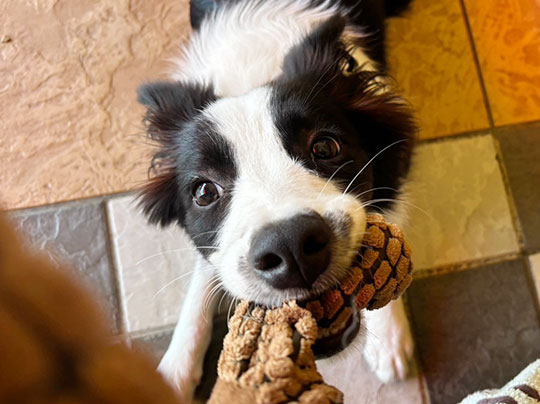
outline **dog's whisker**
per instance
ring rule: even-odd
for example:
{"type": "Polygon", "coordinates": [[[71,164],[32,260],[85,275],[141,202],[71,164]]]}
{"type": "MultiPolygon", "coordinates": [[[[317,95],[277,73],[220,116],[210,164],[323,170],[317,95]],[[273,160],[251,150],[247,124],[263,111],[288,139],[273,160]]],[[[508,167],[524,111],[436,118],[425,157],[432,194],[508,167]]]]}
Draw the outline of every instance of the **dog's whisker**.
{"type": "Polygon", "coordinates": [[[221,310],[221,305],[223,301],[227,295],[227,293],[225,292],[223,292],[218,304],[218,309],[217,309],[219,313],[221,310]]]}
{"type": "Polygon", "coordinates": [[[212,276],[212,277],[210,282],[206,286],[204,290],[204,294],[205,296],[203,300],[202,306],[203,310],[202,311],[205,321],[209,321],[206,317],[206,313],[212,301],[213,296],[214,292],[220,289],[222,285],[221,280],[217,274],[212,276]]]}
{"type": "Polygon", "coordinates": [[[204,235],[211,234],[215,234],[219,232],[219,230],[212,230],[214,231],[210,231],[202,232],[198,234],[191,237],[193,240],[204,235]]]}
{"type": "Polygon", "coordinates": [[[178,281],[192,274],[197,271],[205,272],[206,271],[212,270],[215,268],[206,268],[204,269],[196,269],[180,275],[174,278],[168,282],[163,286],[153,295],[152,300],[153,300],[169,286],[178,281]]]}
{"type": "Polygon", "coordinates": [[[354,160],[349,160],[338,167],[328,179],[323,187],[319,193],[316,199],[318,199],[323,193],[332,179],[333,179],[340,169],[341,169],[347,165],[354,162],[354,160]]]}
{"type": "MultiPolygon", "coordinates": [[[[331,69],[335,67],[338,62],[339,64],[340,59],[337,59],[327,66],[327,67],[319,77],[317,81],[313,86],[310,91],[304,99],[304,105],[305,105],[311,101],[311,96],[314,92],[317,87],[330,70],[331,69]]],[[[324,84],[320,90],[315,94],[314,93],[313,98],[330,82],[334,80],[339,74],[340,73],[336,73],[328,82],[324,84]]]]}
{"type": "Polygon", "coordinates": [[[368,201],[362,205],[363,208],[368,207],[375,207],[371,204],[379,202],[393,202],[397,204],[401,204],[409,206],[414,208],[418,210],[422,213],[426,215],[430,220],[435,220],[432,215],[431,216],[428,212],[416,205],[407,201],[402,200],[398,199],[388,198],[378,198],[380,199],[376,199],[368,201]]]}
{"type": "MultiPolygon", "coordinates": [[[[394,188],[390,187],[375,187],[355,195],[356,198],[359,198],[364,195],[368,193],[380,190],[390,190],[395,192],[399,192],[394,188]]],[[[351,192],[355,190],[353,188],[353,190],[351,192]]]]}
{"type": "MultiPolygon", "coordinates": [[[[179,249],[168,250],[153,254],[140,260],[133,265],[137,266],[153,258],[166,254],[177,252],[188,251],[186,250],[194,251],[195,247],[187,247],[179,249]]],[[[219,247],[211,246],[199,246],[195,248],[207,249],[219,249],[219,247]]]]}
{"type": "Polygon", "coordinates": [[[385,151],[399,143],[406,141],[405,139],[401,139],[401,140],[396,141],[385,147],[373,156],[352,179],[349,184],[345,189],[343,193],[344,194],[346,194],[354,182],[371,163],[380,155],[385,151]]]}

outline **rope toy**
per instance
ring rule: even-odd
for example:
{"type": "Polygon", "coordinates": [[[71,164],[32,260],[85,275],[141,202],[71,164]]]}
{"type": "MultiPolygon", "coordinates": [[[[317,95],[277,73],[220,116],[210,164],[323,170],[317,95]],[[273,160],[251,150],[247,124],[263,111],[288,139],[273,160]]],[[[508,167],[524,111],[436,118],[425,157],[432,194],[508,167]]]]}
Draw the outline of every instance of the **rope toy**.
{"type": "Polygon", "coordinates": [[[399,227],[393,224],[387,224],[381,215],[369,215],[367,222],[367,230],[362,247],[348,275],[336,288],[327,291],[317,299],[299,303],[293,301],[285,303],[282,307],[268,309],[243,300],[229,321],[229,332],[225,338],[222,352],[218,365],[218,380],[208,403],[213,404],[230,403],[231,399],[238,403],[274,404],[291,403],[335,404],[343,403],[343,394],[334,387],[325,384],[316,367],[315,357],[329,355],[328,351],[337,339],[347,338],[343,331],[358,329],[360,322],[360,309],[372,310],[382,307],[400,296],[412,281],[411,250],[399,227]]]}

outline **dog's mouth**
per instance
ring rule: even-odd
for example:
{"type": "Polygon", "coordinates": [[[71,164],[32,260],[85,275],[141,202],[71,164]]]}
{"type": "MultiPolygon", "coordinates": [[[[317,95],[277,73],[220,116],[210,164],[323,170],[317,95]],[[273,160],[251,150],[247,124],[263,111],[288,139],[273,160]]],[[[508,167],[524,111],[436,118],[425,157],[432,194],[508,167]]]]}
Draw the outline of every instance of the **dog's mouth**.
{"type": "Polygon", "coordinates": [[[318,337],[312,348],[317,359],[327,358],[340,352],[346,348],[355,338],[360,330],[361,318],[360,312],[356,310],[353,303],[349,305],[343,305],[339,311],[331,319],[323,318],[316,322],[319,328],[318,337]]]}
{"type": "Polygon", "coordinates": [[[346,275],[337,286],[327,290],[316,298],[300,301],[299,305],[310,311],[317,322],[318,328],[318,336],[312,348],[315,355],[319,358],[331,356],[346,348],[353,340],[359,332],[361,320],[361,309],[377,309],[387,304],[392,300],[398,298],[409,285],[412,280],[412,269],[410,249],[400,229],[394,225],[385,223],[381,215],[373,215],[368,221],[368,228],[361,248],[346,275]]]}
{"type": "Polygon", "coordinates": [[[361,318],[360,310],[357,308],[358,304],[356,300],[361,291],[362,285],[362,279],[359,268],[353,268],[346,277],[342,280],[338,286],[327,290],[316,298],[307,300],[300,301],[299,305],[310,311],[317,322],[318,328],[318,337],[312,348],[315,355],[318,359],[329,357],[334,355],[345,349],[354,339],[360,330],[361,318]]]}
{"type": "MultiPolygon", "coordinates": [[[[380,308],[399,297],[412,281],[412,266],[410,249],[400,229],[395,225],[386,223],[381,215],[369,215],[367,221],[366,232],[360,248],[342,278],[336,283],[321,285],[321,289],[301,290],[284,300],[296,300],[299,306],[310,311],[318,326],[318,335],[312,349],[317,358],[329,357],[345,349],[359,333],[361,322],[361,310],[366,309],[370,310],[380,308]]],[[[261,303],[265,308],[274,306],[261,303]]]]}

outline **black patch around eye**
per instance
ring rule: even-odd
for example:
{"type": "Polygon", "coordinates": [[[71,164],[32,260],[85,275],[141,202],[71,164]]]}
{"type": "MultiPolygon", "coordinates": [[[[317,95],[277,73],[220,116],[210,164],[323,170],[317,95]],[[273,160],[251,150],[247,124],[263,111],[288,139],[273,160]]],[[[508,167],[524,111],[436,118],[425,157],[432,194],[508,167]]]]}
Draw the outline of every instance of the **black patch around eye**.
{"type": "Polygon", "coordinates": [[[177,222],[181,224],[184,219],[185,210],[180,191],[180,180],[177,170],[177,161],[179,154],[178,139],[182,138],[201,110],[208,104],[217,99],[211,87],[194,84],[175,82],[156,82],[145,84],[139,87],[137,91],[139,102],[147,108],[144,120],[148,137],[159,147],[153,158],[149,172],[155,174],[139,192],[139,205],[147,216],[150,222],[164,226],[177,222]]]}
{"type": "Polygon", "coordinates": [[[140,192],[139,203],[150,222],[165,226],[172,223],[177,223],[185,229],[202,254],[206,256],[213,252],[219,227],[225,216],[230,202],[230,193],[237,174],[233,148],[208,119],[202,117],[201,111],[216,98],[211,88],[174,82],[160,82],[144,85],[139,90],[139,101],[147,107],[146,121],[148,136],[158,144],[159,148],[152,161],[155,174],[140,192]],[[219,199],[219,203],[203,209],[193,203],[193,178],[207,179],[220,183],[225,190],[219,199]]]}
{"type": "Polygon", "coordinates": [[[232,145],[224,138],[209,120],[197,120],[178,141],[179,154],[177,160],[177,168],[182,198],[184,202],[185,212],[183,226],[203,256],[207,256],[215,251],[218,230],[225,217],[231,201],[231,195],[237,175],[237,166],[232,145]],[[205,197],[211,198],[207,202],[219,195],[217,199],[205,206],[194,203],[194,192],[204,191],[205,197]],[[197,189],[201,183],[215,183],[216,190],[211,184],[205,190],[197,189]],[[194,182],[193,178],[200,178],[204,180],[194,182]]]}
{"type": "Polygon", "coordinates": [[[410,111],[405,102],[380,84],[390,79],[381,73],[362,70],[361,66],[355,68],[352,74],[336,67],[348,60],[339,36],[339,20],[331,19],[292,49],[285,59],[284,73],[271,83],[272,93],[271,107],[273,119],[285,148],[291,156],[303,162],[307,168],[326,178],[331,178],[346,191],[367,199],[378,199],[377,207],[388,207],[396,196],[409,169],[416,128],[410,111]],[[312,159],[305,151],[310,149],[306,134],[329,129],[339,134],[342,149],[335,159],[312,159]],[[326,37],[319,41],[321,35],[326,37]]]}

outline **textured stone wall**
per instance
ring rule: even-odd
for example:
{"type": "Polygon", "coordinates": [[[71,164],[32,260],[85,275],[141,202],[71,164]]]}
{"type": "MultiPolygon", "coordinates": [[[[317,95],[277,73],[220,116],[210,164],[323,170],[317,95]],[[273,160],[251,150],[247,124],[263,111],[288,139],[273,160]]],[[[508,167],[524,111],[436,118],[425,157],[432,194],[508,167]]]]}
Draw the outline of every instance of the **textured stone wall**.
{"type": "Polygon", "coordinates": [[[189,31],[188,0],[122,0],[106,1],[76,0],[3,0],[0,5],[0,208],[25,207],[131,189],[146,178],[148,147],[142,135],[141,125],[142,109],[136,102],[136,88],[142,81],[162,77],[169,67],[166,59],[175,55],[189,31]]]}

